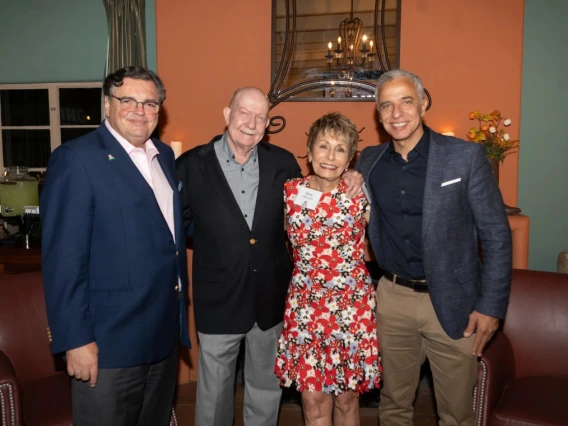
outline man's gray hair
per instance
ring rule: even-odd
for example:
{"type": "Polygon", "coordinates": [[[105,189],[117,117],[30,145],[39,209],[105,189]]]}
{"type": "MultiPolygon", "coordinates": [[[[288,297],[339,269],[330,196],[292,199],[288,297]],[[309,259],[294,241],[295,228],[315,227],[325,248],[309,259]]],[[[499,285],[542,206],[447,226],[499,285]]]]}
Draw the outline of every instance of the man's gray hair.
{"type": "Polygon", "coordinates": [[[376,90],[375,94],[377,104],[379,101],[379,93],[381,88],[383,84],[390,82],[395,79],[402,77],[407,78],[412,81],[414,85],[418,95],[421,104],[423,100],[425,95],[423,84],[420,78],[416,75],[408,71],[400,69],[390,70],[382,74],[377,81],[376,86],[376,90]]]}

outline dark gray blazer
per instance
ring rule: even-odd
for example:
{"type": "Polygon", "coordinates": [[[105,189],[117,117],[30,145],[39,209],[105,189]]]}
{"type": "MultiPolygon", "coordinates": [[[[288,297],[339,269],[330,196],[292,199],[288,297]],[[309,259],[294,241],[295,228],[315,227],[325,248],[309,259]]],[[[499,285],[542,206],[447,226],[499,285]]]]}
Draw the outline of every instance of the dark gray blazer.
{"type": "MultiPolygon", "coordinates": [[[[430,130],[430,144],[424,194],[422,233],[422,252],[423,264],[433,306],[443,328],[450,337],[456,339],[462,337],[472,310],[497,318],[504,318],[509,298],[512,266],[512,249],[511,232],[500,191],[491,173],[491,168],[481,145],[442,135],[430,130]],[[442,183],[461,178],[459,182],[442,186],[442,183]],[[482,257],[480,261],[479,241],[482,249],[482,257]]],[[[360,155],[356,168],[362,173],[371,199],[374,193],[369,180],[371,173],[388,146],[386,144],[365,148],[360,155]]],[[[379,247],[379,206],[372,198],[372,203],[369,237],[374,251],[379,247]]]]}

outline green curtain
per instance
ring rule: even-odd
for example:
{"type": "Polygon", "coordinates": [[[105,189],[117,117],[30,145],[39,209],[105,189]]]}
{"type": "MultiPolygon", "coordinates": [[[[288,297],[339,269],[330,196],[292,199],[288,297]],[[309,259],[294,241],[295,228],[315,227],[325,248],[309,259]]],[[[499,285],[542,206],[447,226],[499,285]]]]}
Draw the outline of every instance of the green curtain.
{"type": "Polygon", "coordinates": [[[106,10],[109,39],[108,51],[106,69],[106,74],[111,73],[121,68],[128,66],[140,66],[146,68],[147,64],[146,59],[145,9],[145,0],[103,0],[106,10]]]}

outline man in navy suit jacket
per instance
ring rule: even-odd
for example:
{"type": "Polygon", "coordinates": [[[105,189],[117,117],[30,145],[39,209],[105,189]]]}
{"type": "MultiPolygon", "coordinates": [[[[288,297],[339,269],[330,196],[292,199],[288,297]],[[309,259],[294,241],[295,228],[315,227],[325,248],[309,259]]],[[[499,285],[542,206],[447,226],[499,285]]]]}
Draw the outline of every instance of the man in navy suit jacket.
{"type": "Polygon", "coordinates": [[[40,204],[43,231],[42,264],[48,317],[52,338],[52,353],[66,353],[67,372],[75,378],[72,383],[74,425],[120,425],[157,426],[169,424],[177,371],[178,343],[190,346],[186,318],[186,306],[188,282],[184,232],[173,150],[160,141],[150,137],[158,122],[158,113],[165,96],[164,85],[154,73],[138,67],[127,67],[107,76],[103,85],[106,119],[97,130],[57,148],[50,158],[40,204]]]}
{"type": "Polygon", "coordinates": [[[381,426],[413,425],[413,402],[422,364],[427,356],[432,368],[440,425],[473,425],[473,390],[476,380],[477,358],[505,315],[510,289],[512,250],[510,230],[500,191],[493,177],[482,146],[441,135],[424,126],[422,121],[427,104],[421,80],[415,75],[401,69],[384,73],[377,82],[377,107],[382,125],[392,138],[392,142],[364,149],[356,166],[364,177],[372,207],[369,228],[369,237],[379,265],[385,271],[377,289],[377,325],[382,357],[384,385],[382,389],[379,411],[381,426]],[[482,263],[478,251],[479,241],[482,247],[482,263]]]}

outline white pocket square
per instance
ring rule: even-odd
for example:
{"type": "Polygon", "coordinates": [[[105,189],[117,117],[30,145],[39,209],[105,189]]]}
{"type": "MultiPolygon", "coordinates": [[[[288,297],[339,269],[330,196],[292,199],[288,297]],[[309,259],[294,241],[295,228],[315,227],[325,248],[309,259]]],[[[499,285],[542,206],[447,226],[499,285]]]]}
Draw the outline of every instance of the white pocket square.
{"type": "Polygon", "coordinates": [[[441,187],[447,186],[452,184],[457,183],[461,181],[461,178],[457,178],[452,180],[444,182],[441,185],[441,187]]]}
{"type": "Polygon", "coordinates": [[[181,192],[182,186],[182,182],[180,181],[178,181],[178,192],[181,192]]]}

